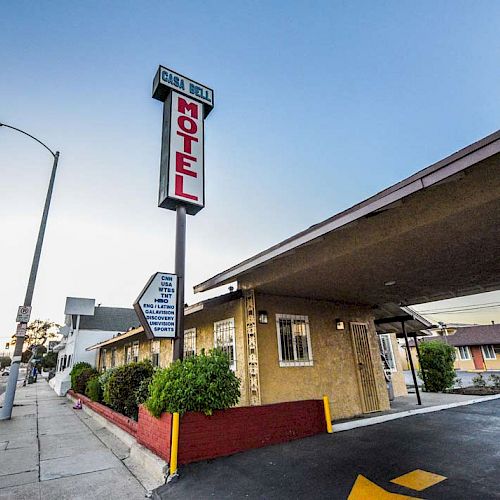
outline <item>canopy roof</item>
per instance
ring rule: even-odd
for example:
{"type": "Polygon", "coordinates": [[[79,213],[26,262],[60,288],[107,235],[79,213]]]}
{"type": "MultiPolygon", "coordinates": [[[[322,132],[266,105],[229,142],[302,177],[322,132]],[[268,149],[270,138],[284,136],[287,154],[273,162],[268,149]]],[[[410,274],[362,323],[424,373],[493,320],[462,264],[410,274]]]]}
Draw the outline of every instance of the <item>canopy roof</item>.
{"type": "Polygon", "coordinates": [[[253,288],[263,293],[341,301],[371,305],[375,310],[438,300],[500,289],[500,145],[499,130],[362,202],[218,274],[194,287],[195,292],[202,292],[236,281],[241,289],[253,288]]]}

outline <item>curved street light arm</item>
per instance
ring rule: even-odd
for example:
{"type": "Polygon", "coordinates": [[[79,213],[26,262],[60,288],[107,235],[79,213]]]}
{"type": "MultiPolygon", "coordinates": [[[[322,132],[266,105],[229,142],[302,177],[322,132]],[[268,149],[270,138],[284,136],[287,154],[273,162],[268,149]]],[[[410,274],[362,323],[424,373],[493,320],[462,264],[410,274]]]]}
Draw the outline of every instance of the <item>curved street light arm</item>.
{"type": "Polygon", "coordinates": [[[56,155],[48,146],[38,139],[32,135],[18,128],[2,123],[0,123],[0,127],[4,126],[5,127],[12,129],[21,133],[31,138],[40,144],[45,148],[51,153],[54,158],[56,155]]]}

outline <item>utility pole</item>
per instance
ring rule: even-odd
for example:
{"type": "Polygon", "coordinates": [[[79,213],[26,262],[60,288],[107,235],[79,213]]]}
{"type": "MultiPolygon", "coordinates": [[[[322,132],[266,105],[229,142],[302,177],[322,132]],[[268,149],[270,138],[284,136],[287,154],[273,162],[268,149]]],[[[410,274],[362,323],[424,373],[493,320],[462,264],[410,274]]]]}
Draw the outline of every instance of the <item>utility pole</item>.
{"type": "Polygon", "coordinates": [[[24,303],[21,309],[25,309],[27,311],[23,318],[18,314],[19,323],[16,332],[16,341],[5,395],[4,404],[0,416],[0,420],[7,420],[11,418],[12,410],[14,401],[19,370],[22,354],[23,345],[25,339],[34,290],[47,221],[57,169],[59,157],[59,151],[54,152],[40,140],[24,131],[15,127],[0,123],[0,127],[5,127],[19,132],[31,138],[40,144],[52,154],[53,158],[53,165],[40,226],[28,282],[24,303]]]}

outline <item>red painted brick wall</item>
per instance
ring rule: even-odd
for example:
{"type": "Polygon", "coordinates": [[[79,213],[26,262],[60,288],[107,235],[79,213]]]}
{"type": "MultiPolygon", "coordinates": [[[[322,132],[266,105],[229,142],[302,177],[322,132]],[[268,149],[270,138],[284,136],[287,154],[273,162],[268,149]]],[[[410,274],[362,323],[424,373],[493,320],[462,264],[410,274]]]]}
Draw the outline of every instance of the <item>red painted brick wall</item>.
{"type": "Polygon", "coordinates": [[[171,427],[172,415],[168,413],[163,413],[159,419],[151,415],[145,407],[141,405],[139,408],[138,429],[136,438],[138,442],[166,461],[168,462],[170,457],[171,435],[171,427]]]}
{"type": "Polygon", "coordinates": [[[229,455],[246,450],[289,441],[321,433],[326,431],[323,404],[322,400],[308,400],[258,406],[233,408],[223,411],[217,411],[211,416],[206,416],[200,413],[190,412],[181,417],[180,424],[179,451],[178,462],[182,464],[229,455]]]}
{"type": "Polygon", "coordinates": [[[134,420],[119,413],[114,411],[108,407],[92,400],[85,396],[70,390],[70,395],[81,400],[82,404],[90,408],[97,413],[130,434],[135,437],[138,429],[138,423],[134,420]]]}

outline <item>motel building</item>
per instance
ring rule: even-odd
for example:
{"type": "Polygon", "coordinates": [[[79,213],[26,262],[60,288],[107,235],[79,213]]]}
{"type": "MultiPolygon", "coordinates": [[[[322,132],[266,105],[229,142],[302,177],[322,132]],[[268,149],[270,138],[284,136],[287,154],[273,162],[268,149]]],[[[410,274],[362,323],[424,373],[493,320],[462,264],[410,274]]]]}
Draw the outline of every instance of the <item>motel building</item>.
{"type": "MultiPolygon", "coordinates": [[[[241,407],[329,397],[333,419],[347,418],[362,414],[389,410],[391,397],[407,395],[396,337],[419,335],[431,325],[408,308],[414,304],[500,289],[500,132],[497,132],[420,171],[359,204],[309,228],[195,286],[195,292],[207,292],[238,283],[235,290],[188,307],[185,311],[185,357],[218,346],[228,353],[233,368],[241,381],[241,407]]],[[[87,349],[97,351],[100,369],[104,369],[131,361],[149,359],[157,366],[166,366],[172,359],[171,339],[149,340],[141,327],[104,340],[87,349]]]]}

